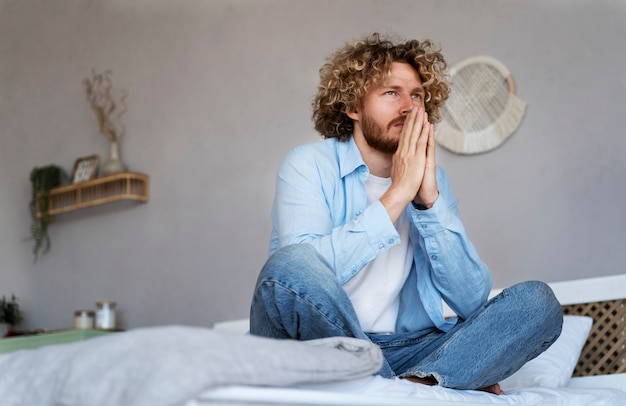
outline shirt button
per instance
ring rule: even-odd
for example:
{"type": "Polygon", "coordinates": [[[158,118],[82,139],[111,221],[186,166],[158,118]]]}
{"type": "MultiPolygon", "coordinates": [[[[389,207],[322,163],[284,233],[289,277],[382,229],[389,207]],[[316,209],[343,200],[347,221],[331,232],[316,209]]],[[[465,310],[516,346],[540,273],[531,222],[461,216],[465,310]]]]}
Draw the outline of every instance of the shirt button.
{"type": "Polygon", "coordinates": [[[379,249],[383,249],[385,247],[383,243],[382,242],[379,246],[379,249]]]}
{"type": "Polygon", "coordinates": [[[438,258],[438,256],[436,255],[432,255],[431,258],[433,260],[437,260],[438,258]]]}
{"type": "Polygon", "coordinates": [[[394,243],[394,240],[393,239],[389,239],[388,243],[390,244],[390,245],[394,243]]]}
{"type": "Polygon", "coordinates": [[[362,212],[361,211],[357,211],[356,214],[357,216],[361,215],[362,212]]]}

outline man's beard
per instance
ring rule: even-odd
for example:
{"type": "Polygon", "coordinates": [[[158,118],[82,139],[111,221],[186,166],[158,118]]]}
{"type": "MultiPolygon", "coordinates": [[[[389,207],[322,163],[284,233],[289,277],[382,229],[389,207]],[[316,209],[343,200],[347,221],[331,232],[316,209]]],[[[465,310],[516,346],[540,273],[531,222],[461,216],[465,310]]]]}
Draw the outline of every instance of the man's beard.
{"type": "Polygon", "coordinates": [[[387,125],[386,134],[383,133],[383,128],[379,125],[368,115],[364,114],[363,118],[362,127],[363,135],[368,145],[375,150],[383,153],[392,155],[396,152],[398,145],[398,139],[389,138],[389,130],[396,124],[400,122],[404,122],[405,117],[398,117],[394,119],[387,125]]]}

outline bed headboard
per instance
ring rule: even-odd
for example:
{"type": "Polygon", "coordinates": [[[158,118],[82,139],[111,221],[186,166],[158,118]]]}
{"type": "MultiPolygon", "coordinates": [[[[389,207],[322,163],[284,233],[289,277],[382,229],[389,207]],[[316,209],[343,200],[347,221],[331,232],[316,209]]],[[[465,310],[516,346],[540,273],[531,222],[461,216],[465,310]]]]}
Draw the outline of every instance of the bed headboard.
{"type": "Polygon", "coordinates": [[[564,314],[589,316],[593,318],[594,322],[588,338],[572,376],[584,376],[614,374],[626,372],[626,299],[617,299],[578,304],[563,305],[564,314]]]}

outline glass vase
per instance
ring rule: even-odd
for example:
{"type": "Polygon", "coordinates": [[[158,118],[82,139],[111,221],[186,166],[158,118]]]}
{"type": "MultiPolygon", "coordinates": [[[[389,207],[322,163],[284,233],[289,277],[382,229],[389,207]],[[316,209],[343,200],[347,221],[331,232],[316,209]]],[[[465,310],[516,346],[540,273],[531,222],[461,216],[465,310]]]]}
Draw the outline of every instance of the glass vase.
{"type": "Polygon", "coordinates": [[[101,176],[107,176],[127,171],[128,170],[125,164],[121,161],[120,154],[120,149],[119,142],[113,140],[110,144],[110,151],[109,158],[102,164],[100,172],[101,172],[101,176]]]}

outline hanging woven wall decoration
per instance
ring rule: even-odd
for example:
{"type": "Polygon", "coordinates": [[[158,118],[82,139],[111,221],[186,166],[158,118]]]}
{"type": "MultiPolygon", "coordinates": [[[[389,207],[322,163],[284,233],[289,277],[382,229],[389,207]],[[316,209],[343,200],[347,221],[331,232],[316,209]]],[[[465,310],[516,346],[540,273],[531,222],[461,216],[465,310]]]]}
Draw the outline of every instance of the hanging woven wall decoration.
{"type": "Polygon", "coordinates": [[[440,145],[456,154],[476,154],[489,151],[501,145],[518,127],[525,113],[526,103],[515,95],[515,86],[511,75],[505,66],[494,58],[483,56],[478,56],[464,60],[450,69],[451,81],[451,89],[449,97],[443,109],[443,120],[438,124],[435,138],[440,145]]]}

